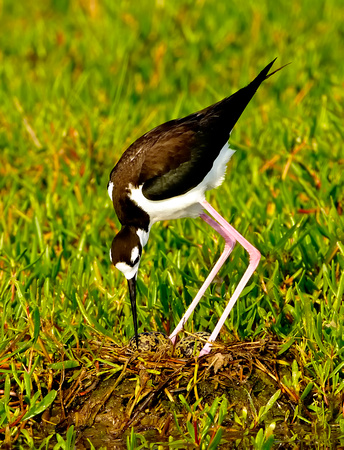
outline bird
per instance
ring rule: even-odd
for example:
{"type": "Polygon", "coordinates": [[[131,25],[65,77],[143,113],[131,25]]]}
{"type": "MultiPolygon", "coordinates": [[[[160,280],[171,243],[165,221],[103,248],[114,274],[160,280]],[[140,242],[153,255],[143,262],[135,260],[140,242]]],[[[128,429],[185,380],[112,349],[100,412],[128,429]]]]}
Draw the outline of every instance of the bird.
{"type": "Polygon", "coordinates": [[[110,258],[113,265],[122,272],[127,280],[133,319],[136,344],[138,349],[138,335],[136,293],[136,281],[143,249],[147,243],[152,225],[157,222],[188,217],[202,219],[224,238],[225,246],[222,253],[187,310],[174,330],[169,337],[174,345],[178,335],[206,290],[230,254],[237,242],[249,253],[249,264],[224,311],[207,342],[199,353],[199,357],[208,354],[230,312],[248,281],[257,268],[261,257],[260,252],[226,221],[206,200],[204,193],[221,185],[224,179],[228,161],[235,152],[228,143],[233,128],[236,123],[262,82],[285,66],[269,73],[276,57],[250,83],[233,94],[199,111],[182,118],[171,120],[156,127],[139,138],[128,147],[110,173],[107,189],[121,226],[120,230],[113,239],[110,250],[110,258]]]}

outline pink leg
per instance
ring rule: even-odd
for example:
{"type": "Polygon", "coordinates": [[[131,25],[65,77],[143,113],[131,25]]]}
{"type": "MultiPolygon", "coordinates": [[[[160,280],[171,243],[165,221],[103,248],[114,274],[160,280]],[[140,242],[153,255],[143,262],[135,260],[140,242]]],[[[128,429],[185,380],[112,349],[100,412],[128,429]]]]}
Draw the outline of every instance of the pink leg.
{"type": "Polygon", "coordinates": [[[259,251],[253,246],[237,231],[229,224],[222,217],[206,200],[202,200],[201,204],[222,227],[227,236],[241,244],[249,254],[250,260],[249,265],[239,283],[222,315],[219,320],[210,337],[207,344],[204,346],[199,355],[201,356],[209,353],[211,348],[211,342],[215,341],[225,321],[247,283],[257,267],[261,256],[259,251]]]}
{"type": "Polygon", "coordinates": [[[225,241],[225,246],[224,250],[219,259],[206,279],[200,289],[182,318],[170,337],[173,343],[175,343],[176,337],[179,332],[183,329],[185,323],[188,319],[204,294],[206,290],[224,263],[233,249],[235,244],[235,241],[223,227],[218,223],[206,214],[202,213],[200,217],[217,231],[220,235],[224,237],[225,241]]]}

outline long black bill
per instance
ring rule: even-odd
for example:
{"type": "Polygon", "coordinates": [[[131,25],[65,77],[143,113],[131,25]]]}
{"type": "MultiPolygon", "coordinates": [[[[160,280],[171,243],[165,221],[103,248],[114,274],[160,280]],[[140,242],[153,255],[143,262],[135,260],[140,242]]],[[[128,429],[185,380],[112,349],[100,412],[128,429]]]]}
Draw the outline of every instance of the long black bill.
{"type": "Polygon", "coordinates": [[[128,285],[130,297],[134,326],[135,337],[137,348],[138,349],[139,348],[138,339],[138,331],[137,318],[136,297],[136,277],[134,276],[133,278],[126,280],[128,281],[128,285]]]}

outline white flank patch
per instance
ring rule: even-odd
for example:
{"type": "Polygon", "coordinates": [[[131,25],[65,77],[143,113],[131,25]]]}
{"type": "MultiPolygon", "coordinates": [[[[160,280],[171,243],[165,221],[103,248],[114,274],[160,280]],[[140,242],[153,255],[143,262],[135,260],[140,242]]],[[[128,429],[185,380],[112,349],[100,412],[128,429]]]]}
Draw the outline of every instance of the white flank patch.
{"type": "MultiPolygon", "coordinates": [[[[135,188],[129,184],[130,194],[130,198],[140,207],[147,212],[150,218],[151,225],[158,221],[176,219],[186,217],[197,217],[203,212],[203,207],[199,204],[204,198],[206,191],[217,187],[223,182],[228,162],[231,157],[236,151],[229,148],[229,144],[226,143],[215,160],[212,168],[199,185],[182,195],[163,200],[156,201],[147,199],[142,192],[142,186],[135,188]]],[[[140,234],[137,232],[139,237],[142,245],[140,234]]],[[[144,232],[147,236],[148,240],[148,233],[144,232]]],[[[144,230],[137,230],[141,232],[144,230]]]]}
{"type": "Polygon", "coordinates": [[[107,188],[109,196],[111,201],[114,199],[112,197],[114,185],[112,181],[109,181],[107,188]]]}
{"type": "Polygon", "coordinates": [[[210,172],[206,176],[200,185],[206,184],[206,191],[217,187],[221,185],[224,179],[228,163],[230,159],[235,152],[235,150],[231,149],[228,142],[227,142],[221,150],[218,156],[214,161],[213,166],[210,172]]]}

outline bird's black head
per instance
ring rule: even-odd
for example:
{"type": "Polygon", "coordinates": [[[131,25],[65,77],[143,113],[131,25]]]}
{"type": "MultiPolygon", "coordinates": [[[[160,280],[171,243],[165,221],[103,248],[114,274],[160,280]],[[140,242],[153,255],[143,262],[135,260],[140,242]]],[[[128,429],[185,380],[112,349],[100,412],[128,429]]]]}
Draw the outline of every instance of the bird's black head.
{"type": "Polygon", "coordinates": [[[130,226],[124,226],[113,240],[110,251],[110,258],[112,262],[125,276],[128,280],[136,277],[142,252],[142,246],[137,228],[130,226]]]}
{"type": "Polygon", "coordinates": [[[136,279],[142,253],[142,249],[148,238],[148,233],[142,230],[132,226],[124,226],[113,240],[110,251],[110,258],[115,267],[121,271],[127,279],[133,316],[136,342],[138,347],[138,331],[137,320],[136,297],[136,279]]]}

